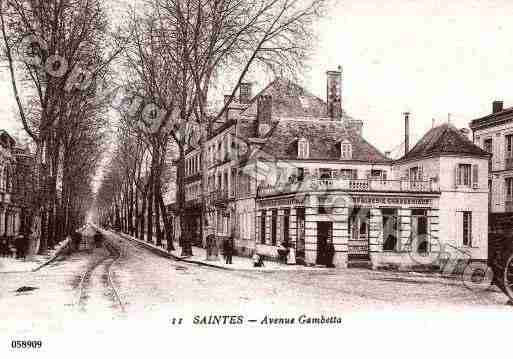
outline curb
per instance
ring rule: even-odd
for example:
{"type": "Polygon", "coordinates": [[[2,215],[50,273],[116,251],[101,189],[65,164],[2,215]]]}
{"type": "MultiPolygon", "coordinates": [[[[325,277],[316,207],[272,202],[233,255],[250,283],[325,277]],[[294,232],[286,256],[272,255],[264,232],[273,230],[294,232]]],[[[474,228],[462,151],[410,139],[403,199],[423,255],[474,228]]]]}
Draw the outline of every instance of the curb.
{"type": "Polygon", "coordinates": [[[130,236],[123,233],[111,231],[110,232],[118,235],[128,240],[144,247],[149,250],[155,254],[159,255],[166,258],[172,259],[179,262],[184,262],[212,268],[220,269],[228,271],[236,271],[237,269],[220,266],[213,264],[203,262],[176,256],[162,249],[156,248],[149,244],[135,239],[130,236]]]}
{"type": "Polygon", "coordinates": [[[48,260],[34,269],[30,270],[30,272],[34,272],[39,271],[39,270],[55,261],[61,254],[66,248],[67,250],[70,244],[70,242],[68,239],[67,243],[66,243],[63,245],[54,253],[53,257],[48,260]]]}

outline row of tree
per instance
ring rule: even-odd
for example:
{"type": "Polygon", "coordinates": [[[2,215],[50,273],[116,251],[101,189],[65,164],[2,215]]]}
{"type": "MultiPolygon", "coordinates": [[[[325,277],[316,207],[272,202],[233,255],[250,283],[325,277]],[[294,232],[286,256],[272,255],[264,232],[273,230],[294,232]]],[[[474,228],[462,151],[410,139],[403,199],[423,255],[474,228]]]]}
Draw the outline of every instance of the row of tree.
{"type": "Polygon", "coordinates": [[[24,213],[29,217],[21,222],[30,229],[36,226],[35,220],[41,222],[41,237],[34,240],[40,241],[39,250],[44,252],[82,224],[93,200],[92,181],[104,150],[110,104],[109,96],[99,96],[112,76],[110,64],[120,51],[119,38],[112,36],[109,30],[107,14],[102,0],[0,0],[0,22],[3,41],[3,62],[7,65],[20,120],[26,133],[32,141],[36,154],[36,172],[38,176],[30,201],[24,213]]]}
{"type": "MultiPolygon", "coordinates": [[[[128,43],[121,55],[122,71],[121,83],[132,103],[119,108],[120,120],[117,135],[118,146],[106,174],[96,202],[102,217],[122,229],[152,241],[154,228],[157,245],[167,238],[170,249],[173,228],[163,198],[170,181],[174,183],[176,214],[180,223],[184,223],[185,206],[184,157],[191,146],[200,146],[202,173],[206,172],[205,150],[204,145],[215,124],[223,118],[241,84],[249,75],[265,73],[293,77],[303,70],[314,41],[314,23],[326,10],[327,0],[148,0],[128,9],[123,31],[128,43]],[[220,87],[232,94],[221,108],[214,108],[213,103],[220,87]]],[[[202,213],[206,214],[207,183],[202,177],[202,213]]],[[[180,232],[184,254],[190,254],[189,237],[180,232]]]]}
{"type": "MultiPolygon", "coordinates": [[[[315,21],[322,15],[328,0],[141,0],[115,14],[120,24],[115,33],[108,28],[107,0],[0,0],[0,17],[4,48],[4,61],[8,66],[20,120],[25,131],[36,146],[38,171],[41,175],[31,207],[35,217],[40,214],[43,223],[42,250],[58,241],[81,222],[92,204],[103,218],[108,217],[125,231],[152,240],[155,232],[158,245],[166,239],[171,247],[172,226],[163,196],[170,182],[175,183],[177,214],[183,224],[185,196],[184,185],[184,157],[192,142],[200,148],[204,159],[204,145],[216,122],[222,119],[240,85],[249,75],[265,73],[292,77],[301,72],[312,47],[315,21]],[[107,139],[116,143],[98,193],[93,193],[92,183],[106,148],[107,139]],[[220,88],[228,89],[230,100],[214,110],[212,105],[220,88]],[[121,90],[123,101],[114,104],[108,90],[114,87],[121,90]],[[112,135],[107,135],[109,119],[114,113],[117,121],[112,135]]],[[[206,181],[202,180],[202,198],[206,199],[206,181]]],[[[203,200],[203,214],[207,206],[203,200]]]]}

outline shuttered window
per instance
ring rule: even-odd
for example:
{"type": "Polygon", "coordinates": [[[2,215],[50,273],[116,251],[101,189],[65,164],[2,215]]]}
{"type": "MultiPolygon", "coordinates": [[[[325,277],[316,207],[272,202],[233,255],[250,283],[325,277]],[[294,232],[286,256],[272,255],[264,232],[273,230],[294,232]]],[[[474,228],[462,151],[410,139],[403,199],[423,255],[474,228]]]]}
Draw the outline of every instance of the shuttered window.
{"type": "Polygon", "coordinates": [[[297,147],[298,145],[298,158],[308,158],[309,156],[309,144],[307,140],[305,139],[299,139],[298,142],[297,147]]]}
{"type": "Polygon", "coordinates": [[[472,246],[472,212],[468,211],[463,211],[462,214],[463,228],[462,226],[463,232],[463,245],[466,246],[472,246]]]}
{"type": "Polygon", "coordinates": [[[471,184],[471,176],[472,166],[469,164],[459,164],[456,169],[456,184],[459,186],[470,186],[471,184]]]}
{"type": "Polygon", "coordinates": [[[472,165],[472,186],[475,187],[479,187],[479,169],[478,165],[472,165]]]}

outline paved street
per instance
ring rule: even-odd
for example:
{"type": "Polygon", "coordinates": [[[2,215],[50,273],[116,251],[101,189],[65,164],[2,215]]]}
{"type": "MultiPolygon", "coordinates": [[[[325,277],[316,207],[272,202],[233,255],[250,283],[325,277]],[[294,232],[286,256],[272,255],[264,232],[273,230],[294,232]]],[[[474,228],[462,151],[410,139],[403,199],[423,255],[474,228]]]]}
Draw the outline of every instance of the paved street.
{"type": "Polygon", "coordinates": [[[0,274],[0,317],[6,322],[23,319],[41,323],[50,322],[57,319],[70,319],[150,318],[177,313],[186,319],[189,314],[234,313],[261,318],[263,314],[297,315],[302,313],[343,315],[347,313],[370,311],[446,310],[499,310],[510,311],[511,307],[505,305],[507,297],[496,291],[474,292],[464,287],[460,281],[418,274],[393,273],[354,269],[335,269],[322,272],[316,271],[253,272],[229,271],[172,261],[158,256],[134,243],[113,234],[107,234],[109,242],[119,249],[120,253],[101,248],[68,256],[35,273],[20,273],[0,274]],[[16,290],[22,286],[38,288],[32,291],[17,294],[16,290]]]}

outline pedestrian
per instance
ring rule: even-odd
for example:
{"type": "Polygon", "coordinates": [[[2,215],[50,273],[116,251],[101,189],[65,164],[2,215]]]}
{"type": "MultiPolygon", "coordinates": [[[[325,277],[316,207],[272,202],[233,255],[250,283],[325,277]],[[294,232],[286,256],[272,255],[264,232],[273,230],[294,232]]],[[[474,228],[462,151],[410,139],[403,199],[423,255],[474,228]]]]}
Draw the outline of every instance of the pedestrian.
{"type": "Polygon", "coordinates": [[[103,237],[100,231],[96,231],[96,235],[95,233],[94,238],[95,246],[98,248],[100,248],[102,244],[103,237]]]}
{"type": "Polygon", "coordinates": [[[280,262],[285,264],[287,263],[287,259],[289,252],[288,244],[285,242],[281,242],[278,248],[277,249],[279,260],[280,262]]]}
{"type": "Polygon", "coordinates": [[[259,255],[256,251],[253,256],[253,266],[256,267],[264,267],[263,256],[259,255]]]}
{"type": "Polygon", "coordinates": [[[80,232],[77,230],[78,231],[74,231],[72,235],[72,245],[73,251],[79,252],[80,244],[82,240],[82,236],[80,232]]]}
{"type": "Polygon", "coordinates": [[[26,252],[25,254],[26,243],[27,239],[23,233],[19,233],[15,238],[16,258],[17,259],[26,259],[26,252]]]}
{"type": "Polygon", "coordinates": [[[233,254],[234,256],[235,250],[235,246],[234,235],[232,234],[229,239],[229,263],[227,264],[232,264],[233,254]]]}
{"type": "Polygon", "coordinates": [[[328,243],[326,251],[326,266],[329,268],[333,268],[335,267],[333,263],[334,260],[335,250],[333,243],[329,242],[331,243],[328,243]]]}
{"type": "Polygon", "coordinates": [[[233,239],[231,235],[229,238],[225,238],[223,242],[223,253],[225,260],[226,264],[232,264],[233,246],[233,239]]]}
{"type": "Polygon", "coordinates": [[[4,236],[0,238],[0,254],[2,257],[6,257],[9,256],[10,253],[8,244],[7,237],[4,236]]]}

